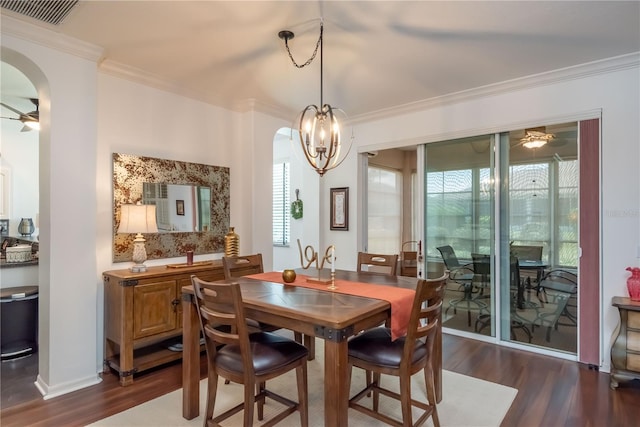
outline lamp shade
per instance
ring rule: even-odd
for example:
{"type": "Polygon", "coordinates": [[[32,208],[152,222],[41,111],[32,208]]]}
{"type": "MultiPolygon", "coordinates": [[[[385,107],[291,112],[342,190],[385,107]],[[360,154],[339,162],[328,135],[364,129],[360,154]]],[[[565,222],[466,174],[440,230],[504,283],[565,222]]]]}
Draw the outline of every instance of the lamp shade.
{"type": "Polygon", "coordinates": [[[157,233],[158,231],[156,220],[156,205],[129,204],[125,204],[121,206],[120,223],[118,229],[118,233],[157,233]]]}

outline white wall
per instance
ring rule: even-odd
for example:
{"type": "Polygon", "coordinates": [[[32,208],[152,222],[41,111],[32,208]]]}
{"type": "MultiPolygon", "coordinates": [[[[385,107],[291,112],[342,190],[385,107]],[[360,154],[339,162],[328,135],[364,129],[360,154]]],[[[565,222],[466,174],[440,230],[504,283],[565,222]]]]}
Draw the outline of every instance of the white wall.
{"type": "MultiPolygon", "coordinates": [[[[299,250],[297,242],[299,238],[303,250],[309,245],[319,252],[324,253],[324,249],[319,247],[318,233],[319,229],[319,201],[318,197],[319,181],[319,176],[308,164],[304,158],[296,140],[290,142],[290,128],[286,128],[276,135],[273,141],[274,157],[274,162],[290,160],[290,199],[293,203],[296,198],[295,190],[299,189],[299,197],[303,202],[303,217],[299,219],[290,218],[290,245],[286,247],[273,247],[273,269],[278,271],[286,269],[301,267],[299,250]]],[[[297,132],[292,136],[297,139],[297,132]]]]}
{"type": "MultiPolygon", "coordinates": [[[[601,273],[602,318],[601,353],[603,370],[608,370],[611,336],[618,322],[618,312],[610,306],[612,297],[618,295],[627,296],[625,267],[640,265],[640,143],[640,128],[637,121],[640,116],[640,102],[639,55],[632,55],[600,64],[578,67],[571,72],[565,70],[555,79],[544,76],[527,79],[514,89],[488,91],[486,95],[472,93],[456,102],[449,103],[443,101],[433,107],[391,118],[385,118],[359,123],[355,129],[357,151],[362,152],[382,148],[389,148],[523,128],[529,125],[541,125],[602,116],[601,190],[602,256],[601,273]]],[[[339,168],[323,177],[322,200],[328,199],[329,187],[350,186],[350,206],[361,196],[358,192],[358,182],[360,171],[357,155],[352,152],[349,159],[339,168]]],[[[322,230],[322,239],[335,242],[339,253],[349,253],[349,262],[338,262],[340,267],[354,268],[356,255],[362,240],[357,228],[361,225],[360,217],[352,210],[349,233],[322,230]]]]}
{"type": "Polygon", "coordinates": [[[95,192],[96,138],[96,62],[100,52],[96,49],[83,45],[77,51],[79,55],[53,51],[39,42],[51,36],[49,32],[35,31],[34,36],[37,42],[28,41],[13,34],[22,34],[25,26],[2,16],[2,60],[21,70],[36,87],[40,101],[39,175],[40,251],[39,276],[39,372],[37,384],[45,396],[50,397],[96,383],[97,325],[96,309],[98,285],[95,254],[96,242],[96,196],[95,192]]]}

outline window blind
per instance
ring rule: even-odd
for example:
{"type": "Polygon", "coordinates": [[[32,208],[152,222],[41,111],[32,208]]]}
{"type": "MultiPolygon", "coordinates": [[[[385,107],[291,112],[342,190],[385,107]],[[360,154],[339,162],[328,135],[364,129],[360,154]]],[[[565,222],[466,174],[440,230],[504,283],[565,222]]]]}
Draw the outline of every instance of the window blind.
{"type": "Polygon", "coordinates": [[[278,163],[273,165],[273,245],[284,246],[288,245],[290,241],[290,180],[289,171],[290,167],[289,162],[278,163]]]}

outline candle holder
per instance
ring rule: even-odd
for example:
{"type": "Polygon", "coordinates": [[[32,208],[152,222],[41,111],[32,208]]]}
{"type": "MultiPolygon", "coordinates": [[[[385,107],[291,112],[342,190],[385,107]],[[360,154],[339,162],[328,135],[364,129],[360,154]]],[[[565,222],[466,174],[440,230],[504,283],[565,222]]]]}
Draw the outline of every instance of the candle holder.
{"type": "Polygon", "coordinates": [[[329,290],[335,290],[339,288],[335,285],[335,271],[332,271],[331,273],[331,277],[329,286],[326,288],[329,290]]]}

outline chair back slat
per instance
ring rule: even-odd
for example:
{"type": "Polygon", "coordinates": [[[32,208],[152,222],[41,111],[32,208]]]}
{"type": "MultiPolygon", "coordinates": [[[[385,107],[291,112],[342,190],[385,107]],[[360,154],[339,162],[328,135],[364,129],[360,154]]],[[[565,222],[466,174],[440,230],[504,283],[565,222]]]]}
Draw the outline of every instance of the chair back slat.
{"type": "Polygon", "coordinates": [[[222,257],[223,264],[223,268],[225,276],[225,280],[231,280],[235,278],[253,274],[262,273],[264,272],[263,266],[262,253],[233,257],[222,257]]]}
{"type": "MultiPolygon", "coordinates": [[[[364,266],[371,267],[385,267],[389,269],[383,272],[385,273],[391,275],[396,275],[398,260],[398,255],[365,253],[366,252],[358,252],[357,272],[362,272],[364,266]]],[[[368,267],[367,271],[372,271],[368,267]]],[[[383,271],[373,271],[375,272],[381,272],[383,271]]]]}
{"type": "Polygon", "coordinates": [[[445,286],[448,276],[447,272],[442,276],[435,279],[422,279],[418,281],[416,288],[416,292],[413,303],[403,353],[403,363],[411,363],[416,340],[421,339],[428,345],[429,354],[433,349],[433,343],[437,327],[440,321],[445,286]]]}
{"type": "Polygon", "coordinates": [[[222,345],[238,345],[242,354],[244,366],[252,366],[247,326],[239,283],[224,283],[208,282],[191,275],[197,303],[196,307],[200,322],[201,330],[205,336],[205,344],[209,359],[214,358],[218,347],[222,345]]]}

